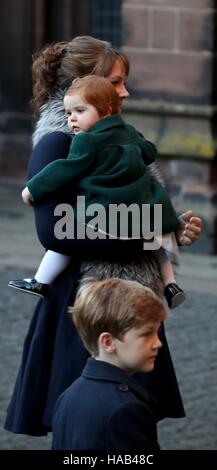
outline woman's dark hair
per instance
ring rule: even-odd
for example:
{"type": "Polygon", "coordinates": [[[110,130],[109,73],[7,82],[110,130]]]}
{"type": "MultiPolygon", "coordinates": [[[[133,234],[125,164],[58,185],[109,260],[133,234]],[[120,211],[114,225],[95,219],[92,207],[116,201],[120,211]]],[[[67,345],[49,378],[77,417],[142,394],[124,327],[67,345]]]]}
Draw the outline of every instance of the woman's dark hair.
{"type": "Polygon", "coordinates": [[[118,59],[123,63],[127,76],[129,72],[129,62],[127,56],[121,51],[111,46],[108,42],[97,39],[90,36],[79,36],[68,42],[60,42],[52,44],[44,48],[38,53],[33,55],[32,75],[33,85],[33,98],[32,102],[34,110],[36,113],[40,110],[41,106],[51,99],[55,92],[70,86],[73,79],[78,77],[80,78],[85,76],[94,74],[100,76],[107,77],[116,59],[118,59]]]}

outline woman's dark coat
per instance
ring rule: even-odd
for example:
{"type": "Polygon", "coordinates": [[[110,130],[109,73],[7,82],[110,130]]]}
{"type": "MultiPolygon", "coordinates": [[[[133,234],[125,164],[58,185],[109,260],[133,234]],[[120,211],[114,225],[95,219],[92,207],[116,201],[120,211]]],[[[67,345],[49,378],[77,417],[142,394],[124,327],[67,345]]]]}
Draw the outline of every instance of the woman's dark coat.
{"type": "MultiPolygon", "coordinates": [[[[54,200],[44,199],[35,209],[35,217],[38,236],[40,241],[45,248],[64,253],[72,256],[72,261],[66,270],[53,283],[49,296],[39,301],[33,316],[25,341],[22,359],[15,386],[9,405],[5,425],[5,429],[13,432],[34,435],[45,435],[51,428],[53,409],[57,398],[81,373],[88,355],[71,321],[67,315],[67,307],[73,303],[78,283],[83,276],[90,275],[96,275],[101,279],[109,277],[120,277],[126,279],[136,280],[151,288],[161,296],[162,290],[162,284],[156,259],[152,252],[143,252],[141,240],[126,241],[108,240],[102,240],[90,241],[91,245],[86,244],[84,249],[83,245],[77,247],[75,256],[74,245],[70,239],[59,240],[55,238],[53,227],[57,220],[54,216],[54,207],[61,202],[70,202],[71,188],[66,187],[64,193],[56,193],[54,200]]],[[[28,177],[31,177],[48,163],[61,155],[67,157],[71,140],[64,122],[62,103],[62,96],[58,96],[52,102],[45,106],[35,131],[34,142],[35,146],[30,160],[28,177]]],[[[184,417],[184,410],[164,331],[163,325],[160,335],[163,346],[159,352],[154,371],[148,374],[135,374],[138,380],[157,401],[157,410],[158,420],[167,417],[184,417]]],[[[154,166],[151,171],[156,174],[156,170],[154,166]]]]}

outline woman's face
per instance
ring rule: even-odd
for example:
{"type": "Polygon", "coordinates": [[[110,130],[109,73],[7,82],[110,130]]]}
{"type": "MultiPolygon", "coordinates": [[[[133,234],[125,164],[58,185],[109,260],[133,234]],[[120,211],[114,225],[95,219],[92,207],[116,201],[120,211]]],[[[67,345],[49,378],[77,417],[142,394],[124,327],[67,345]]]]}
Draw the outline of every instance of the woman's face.
{"type": "Polygon", "coordinates": [[[116,59],[108,76],[107,77],[114,86],[121,100],[121,101],[129,97],[129,94],[126,88],[126,82],[127,78],[125,69],[123,63],[120,59],[116,59]]]}

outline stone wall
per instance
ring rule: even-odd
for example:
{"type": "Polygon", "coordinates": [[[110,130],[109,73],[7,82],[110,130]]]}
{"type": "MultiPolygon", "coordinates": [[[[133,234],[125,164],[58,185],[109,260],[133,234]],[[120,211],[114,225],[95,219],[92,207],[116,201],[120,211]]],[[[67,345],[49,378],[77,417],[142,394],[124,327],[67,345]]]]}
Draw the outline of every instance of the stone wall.
{"type": "Polygon", "coordinates": [[[217,2],[212,0],[123,0],[123,39],[124,49],[130,59],[131,71],[128,83],[131,97],[124,105],[124,113],[126,120],[135,125],[146,137],[155,142],[158,148],[160,164],[177,209],[181,211],[191,207],[204,219],[205,246],[208,252],[214,251],[217,227],[217,169],[216,150],[217,146],[216,105],[216,24],[217,2]]]}
{"type": "Polygon", "coordinates": [[[175,103],[212,104],[212,85],[214,36],[215,4],[214,0],[123,0],[123,40],[124,48],[130,58],[132,72],[129,82],[135,96],[164,100],[175,103]]]}

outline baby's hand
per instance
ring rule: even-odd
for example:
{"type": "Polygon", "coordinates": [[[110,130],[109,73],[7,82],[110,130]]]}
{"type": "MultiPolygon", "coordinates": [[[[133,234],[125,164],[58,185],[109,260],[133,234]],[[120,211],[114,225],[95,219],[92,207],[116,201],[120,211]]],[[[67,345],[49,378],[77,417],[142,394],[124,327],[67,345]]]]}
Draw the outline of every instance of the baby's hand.
{"type": "Polygon", "coordinates": [[[25,187],[23,191],[22,192],[22,197],[23,201],[26,205],[31,206],[33,205],[33,202],[31,194],[28,188],[29,187],[25,187]]]}

